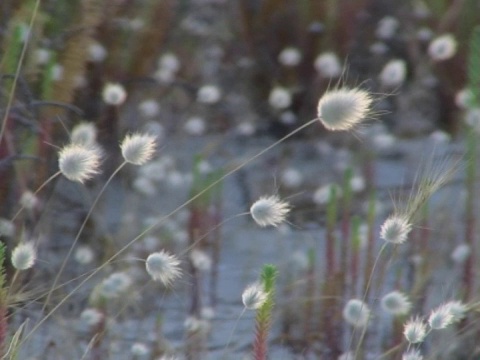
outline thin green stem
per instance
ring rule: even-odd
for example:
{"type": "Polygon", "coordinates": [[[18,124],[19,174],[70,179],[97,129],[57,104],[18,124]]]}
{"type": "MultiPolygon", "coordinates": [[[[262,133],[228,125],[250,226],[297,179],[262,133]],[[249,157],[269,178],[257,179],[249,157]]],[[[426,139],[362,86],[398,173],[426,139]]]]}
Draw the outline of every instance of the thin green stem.
{"type": "Polygon", "coordinates": [[[30,21],[29,26],[29,30],[25,40],[24,45],[22,49],[13,80],[12,88],[11,88],[7,104],[5,109],[5,113],[2,124],[0,130],[0,143],[3,138],[5,131],[9,113],[12,105],[15,94],[16,87],[20,73],[21,68],[23,64],[23,61],[25,57],[29,41],[33,26],[37,15],[41,0],[36,0],[30,21]]]}

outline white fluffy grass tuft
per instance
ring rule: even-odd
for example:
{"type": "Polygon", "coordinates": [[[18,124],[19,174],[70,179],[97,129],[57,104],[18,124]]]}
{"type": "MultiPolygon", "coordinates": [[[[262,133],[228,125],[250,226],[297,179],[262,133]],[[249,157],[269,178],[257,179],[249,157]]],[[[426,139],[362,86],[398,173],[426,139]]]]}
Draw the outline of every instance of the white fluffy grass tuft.
{"type": "Polygon", "coordinates": [[[344,131],[353,129],[358,124],[365,120],[366,117],[371,110],[373,99],[371,95],[367,92],[357,88],[354,89],[344,88],[327,92],[320,98],[317,109],[318,113],[318,118],[327,129],[333,131],[344,131]]]}

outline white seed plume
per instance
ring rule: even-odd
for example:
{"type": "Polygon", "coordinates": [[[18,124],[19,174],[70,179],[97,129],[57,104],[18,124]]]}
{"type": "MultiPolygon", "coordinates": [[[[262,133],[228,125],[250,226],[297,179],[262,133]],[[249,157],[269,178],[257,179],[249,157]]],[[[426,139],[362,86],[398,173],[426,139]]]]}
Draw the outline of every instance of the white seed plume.
{"type": "Polygon", "coordinates": [[[123,294],[129,289],[132,284],[132,279],[127,273],[123,272],[117,272],[110,275],[101,282],[100,289],[100,294],[104,297],[108,299],[118,298],[119,296],[123,294]]]}
{"type": "Polygon", "coordinates": [[[468,310],[466,305],[460,301],[453,300],[446,303],[445,306],[447,306],[453,318],[452,321],[454,323],[458,322],[464,319],[466,315],[467,310],[468,310]]]}
{"type": "Polygon", "coordinates": [[[408,238],[408,236],[412,228],[412,226],[406,217],[398,215],[393,215],[388,218],[384,222],[381,227],[380,236],[382,239],[388,243],[395,244],[401,244],[405,242],[408,238]]]}
{"type": "Polygon", "coordinates": [[[212,260],[211,259],[209,255],[204,251],[196,249],[192,250],[189,256],[193,266],[197,270],[205,272],[211,269],[212,260]]]}
{"type": "Polygon", "coordinates": [[[280,109],[280,110],[288,108],[291,104],[292,102],[292,98],[290,92],[286,89],[282,87],[276,87],[271,90],[269,97],[269,102],[270,106],[276,109],[280,109]]]}
{"type": "Polygon", "coordinates": [[[150,254],[146,260],[146,270],[153,280],[162,282],[163,285],[168,286],[176,279],[181,276],[180,261],[175,255],[171,254],[164,250],[150,254]]]}
{"type": "Polygon", "coordinates": [[[342,71],[342,67],[337,55],[332,52],[326,52],[319,55],[315,60],[314,65],[315,69],[319,74],[325,78],[334,78],[340,76],[342,71]]]}
{"type": "Polygon", "coordinates": [[[278,57],[279,62],[284,66],[288,67],[292,67],[296,66],[301,62],[302,56],[301,52],[296,48],[292,47],[287,47],[281,51],[278,57]]]}
{"type": "Polygon", "coordinates": [[[28,210],[32,210],[39,204],[39,200],[35,194],[29,190],[27,190],[23,192],[21,196],[20,201],[21,206],[28,210]]]}
{"type": "Polygon", "coordinates": [[[430,57],[433,61],[442,61],[447,60],[451,58],[455,55],[457,48],[457,42],[455,38],[452,34],[444,34],[433,39],[429,45],[428,49],[428,53],[430,57]]]}
{"type": "Polygon", "coordinates": [[[376,30],[376,35],[379,39],[386,40],[392,38],[395,34],[398,29],[400,24],[398,20],[395,18],[391,16],[385,16],[378,22],[376,30]]]}
{"type": "Polygon", "coordinates": [[[346,322],[355,327],[359,327],[360,328],[365,327],[368,323],[370,316],[370,311],[368,305],[362,301],[358,299],[352,299],[348,301],[343,310],[343,317],[346,322]]]}
{"type": "Polygon", "coordinates": [[[139,111],[144,117],[148,118],[152,118],[157,116],[160,112],[160,106],[158,102],[156,100],[152,99],[147,99],[140,103],[138,107],[139,111]]]}
{"type": "Polygon", "coordinates": [[[102,97],[104,102],[109,105],[116,106],[121,105],[126,99],[127,95],[126,91],[123,86],[117,83],[107,83],[104,88],[102,92],[102,97]]]}
{"type": "Polygon", "coordinates": [[[403,333],[406,339],[409,343],[414,344],[423,342],[427,334],[427,327],[425,323],[419,318],[411,319],[404,325],[404,331],[403,333]]]}
{"type": "Polygon", "coordinates": [[[246,309],[255,310],[259,308],[267,301],[268,297],[268,293],[264,289],[263,285],[257,282],[246,287],[242,294],[242,301],[246,309]]]}
{"type": "Polygon", "coordinates": [[[86,147],[82,145],[72,143],[62,148],[59,153],[59,168],[62,174],[68,179],[72,181],[76,181],[82,183],[91,178],[96,174],[99,173],[100,160],[101,156],[100,151],[97,147],[86,147]]]}
{"type": "Polygon", "coordinates": [[[402,355],[402,360],[423,360],[424,358],[418,350],[413,349],[406,352],[402,355]]]}
{"type": "Polygon", "coordinates": [[[145,344],[140,342],[136,342],[131,346],[130,350],[132,355],[136,357],[143,358],[147,357],[150,353],[150,348],[145,344]]]}
{"type": "Polygon", "coordinates": [[[77,144],[86,147],[91,147],[96,146],[96,142],[97,130],[95,124],[90,122],[82,122],[75,126],[72,130],[70,138],[71,138],[71,143],[77,144]]]}
{"type": "Polygon", "coordinates": [[[152,135],[146,134],[132,134],[126,136],[122,142],[120,147],[121,147],[122,156],[126,162],[136,165],[142,165],[149,161],[155,153],[156,147],[156,137],[152,135]]]}
{"type": "Polygon", "coordinates": [[[204,119],[200,117],[195,116],[190,118],[185,122],[185,123],[183,127],[184,130],[187,134],[195,136],[199,136],[204,134],[206,130],[207,126],[204,119]]]}
{"type": "Polygon", "coordinates": [[[197,97],[197,101],[201,103],[208,104],[213,104],[217,103],[220,99],[222,94],[220,90],[217,86],[213,85],[204,85],[198,90],[197,97]]]}
{"type": "Polygon", "coordinates": [[[0,236],[9,237],[13,237],[15,233],[15,226],[13,222],[4,218],[0,218],[0,236]]]}
{"type": "Polygon", "coordinates": [[[88,47],[88,51],[89,59],[91,62],[95,62],[95,63],[104,61],[108,54],[108,52],[104,46],[98,42],[93,41],[88,47]]]}
{"type": "Polygon", "coordinates": [[[98,310],[94,308],[88,308],[84,310],[83,310],[80,316],[80,320],[84,323],[89,327],[95,327],[100,324],[100,323],[104,318],[104,314],[98,310]]]}
{"type": "Polygon", "coordinates": [[[280,200],[278,196],[262,196],[255,202],[253,204],[250,209],[250,213],[252,217],[257,224],[262,227],[271,226],[277,226],[283,222],[284,222],[290,210],[290,205],[286,202],[280,200]]]}
{"type": "Polygon", "coordinates": [[[330,91],[324,94],[320,99],[318,105],[318,118],[328,130],[335,131],[350,130],[356,125],[363,121],[370,111],[373,100],[369,93],[360,89],[353,89],[344,88],[336,90],[330,91]]]}
{"type": "Polygon", "coordinates": [[[393,291],[382,297],[381,302],[381,306],[383,310],[393,315],[397,316],[406,315],[411,310],[412,305],[407,296],[399,291],[393,291]]]}
{"type": "Polygon", "coordinates": [[[438,307],[432,310],[428,318],[428,322],[431,328],[435,330],[444,329],[453,323],[454,319],[453,315],[448,304],[443,304],[438,307]]]}
{"type": "Polygon", "coordinates": [[[405,61],[400,59],[395,59],[389,61],[383,68],[379,76],[380,83],[386,87],[396,87],[402,85],[406,77],[406,72],[407,70],[405,61]]]}
{"type": "Polygon", "coordinates": [[[33,243],[29,242],[25,242],[20,244],[16,246],[12,252],[11,257],[11,262],[14,268],[18,270],[26,270],[30,268],[35,264],[36,258],[36,250],[33,243]]]}
{"type": "Polygon", "coordinates": [[[471,253],[471,247],[466,243],[462,243],[464,244],[459,244],[452,252],[450,256],[452,260],[452,261],[458,264],[462,264],[467,260],[471,253]]]}

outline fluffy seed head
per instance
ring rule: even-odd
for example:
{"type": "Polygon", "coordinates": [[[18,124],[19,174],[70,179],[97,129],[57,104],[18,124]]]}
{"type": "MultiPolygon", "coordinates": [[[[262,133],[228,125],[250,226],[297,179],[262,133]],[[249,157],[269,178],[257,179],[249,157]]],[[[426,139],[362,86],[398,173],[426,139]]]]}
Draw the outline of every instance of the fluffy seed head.
{"type": "Polygon", "coordinates": [[[406,241],[411,230],[412,226],[408,221],[406,217],[397,215],[393,215],[388,218],[384,222],[381,227],[380,236],[382,239],[388,243],[397,244],[401,244],[406,241]]]}
{"type": "Polygon", "coordinates": [[[62,148],[59,153],[59,168],[62,174],[68,179],[72,181],[76,181],[82,183],[91,178],[96,174],[99,173],[100,160],[101,156],[99,149],[95,147],[88,147],[73,143],[62,148]]]}
{"type": "Polygon", "coordinates": [[[281,51],[278,57],[279,63],[287,67],[292,67],[296,66],[301,62],[302,56],[301,52],[296,48],[292,47],[287,47],[281,51]]]}
{"type": "Polygon", "coordinates": [[[153,280],[162,282],[163,285],[168,286],[177,278],[181,276],[180,261],[174,254],[170,254],[166,251],[162,250],[162,251],[150,254],[146,260],[146,270],[153,280]]]}
{"type": "Polygon", "coordinates": [[[28,190],[25,190],[20,199],[20,202],[21,206],[28,210],[32,210],[39,204],[39,200],[36,195],[32,192],[28,190]]]}
{"type": "Polygon", "coordinates": [[[200,271],[205,271],[203,272],[210,270],[212,262],[212,261],[209,255],[204,251],[196,249],[195,249],[191,251],[190,255],[190,259],[194,268],[200,271]]]}
{"type": "Polygon", "coordinates": [[[433,61],[441,61],[446,60],[451,58],[455,55],[457,48],[457,42],[455,38],[452,34],[445,34],[433,39],[428,48],[428,53],[430,57],[433,61]]]}
{"type": "Polygon", "coordinates": [[[133,356],[143,358],[147,357],[150,353],[150,348],[145,344],[140,342],[136,342],[131,346],[130,350],[133,356]]]}
{"type": "Polygon", "coordinates": [[[453,300],[455,301],[450,301],[444,305],[449,308],[449,309],[452,316],[453,317],[452,322],[456,323],[464,319],[466,315],[467,310],[468,310],[465,304],[464,305],[461,301],[457,301],[453,300]]]}
{"type": "Polygon", "coordinates": [[[282,87],[274,87],[270,93],[268,101],[269,101],[270,106],[276,109],[280,109],[280,110],[288,108],[291,104],[292,102],[292,98],[290,92],[286,89],[282,87]]]}
{"type": "Polygon", "coordinates": [[[428,322],[431,328],[435,330],[444,329],[454,322],[454,317],[448,304],[443,304],[431,311],[429,318],[428,317],[428,322]]]}
{"type": "Polygon", "coordinates": [[[132,280],[130,276],[126,273],[122,272],[117,272],[112,274],[103,280],[100,286],[100,294],[104,297],[108,299],[118,298],[119,296],[123,294],[129,289],[132,284],[132,280]]]}
{"type": "Polygon", "coordinates": [[[152,135],[146,134],[137,134],[130,134],[125,137],[121,144],[121,149],[122,155],[125,161],[132,164],[137,165],[142,165],[150,160],[154,154],[156,149],[156,137],[152,135]]]}
{"type": "Polygon", "coordinates": [[[370,311],[367,304],[362,301],[358,299],[352,299],[348,301],[343,310],[343,317],[346,322],[355,327],[359,327],[360,328],[365,327],[368,323],[370,316],[370,311]]]}
{"type": "Polygon", "coordinates": [[[467,260],[471,253],[471,249],[469,245],[465,243],[461,244],[459,244],[452,252],[450,256],[450,257],[454,262],[458,264],[462,264],[467,260]]]}
{"type": "Polygon", "coordinates": [[[373,100],[369,93],[360,89],[353,89],[343,88],[325,93],[320,99],[318,105],[318,118],[328,130],[335,131],[349,130],[364,120],[370,110],[373,100]]]}
{"type": "Polygon", "coordinates": [[[334,78],[340,76],[342,71],[342,67],[337,55],[332,52],[326,52],[319,55],[315,60],[314,65],[315,69],[319,74],[325,78],[334,78]]]}
{"type": "Polygon", "coordinates": [[[260,283],[256,282],[246,287],[242,294],[242,301],[246,309],[255,310],[259,308],[267,301],[268,297],[268,293],[264,291],[264,287],[260,283]]]}
{"type": "Polygon", "coordinates": [[[220,100],[222,95],[220,90],[217,86],[213,85],[204,85],[198,90],[197,97],[197,101],[201,103],[208,104],[214,104],[218,102],[220,100]]]}
{"type": "Polygon", "coordinates": [[[404,353],[402,356],[402,360],[423,360],[423,357],[419,351],[414,349],[404,353]]]}
{"type": "Polygon", "coordinates": [[[98,310],[94,308],[88,308],[84,310],[83,310],[80,316],[81,321],[85,323],[86,325],[90,327],[94,327],[100,324],[100,323],[104,318],[104,314],[98,310]]]}
{"type": "Polygon", "coordinates": [[[72,129],[71,138],[71,143],[73,143],[87,147],[91,147],[96,145],[97,129],[93,123],[84,122],[77,125],[72,129]]]}
{"type": "Polygon", "coordinates": [[[412,304],[408,299],[406,295],[398,291],[394,291],[385,295],[381,300],[381,306],[383,310],[393,315],[406,315],[410,311],[412,304]]]}
{"type": "Polygon", "coordinates": [[[395,59],[388,62],[384,67],[379,75],[379,79],[382,85],[386,87],[393,87],[400,86],[404,82],[406,75],[406,69],[407,71],[405,60],[395,59]]]}
{"type": "Polygon", "coordinates": [[[250,213],[252,217],[257,224],[262,227],[271,226],[277,226],[281,223],[284,222],[290,210],[290,207],[288,203],[280,200],[278,196],[263,196],[255,202],[253,204],[250,209],[250,213]]]}
{"type": "Polygon", "coordinates": [[[404,325],[404,331],[403,333],[407,341],[412,344],[419,343],[423,342],[427,334],[427,327],[425,323],[419,318],[411,319],[404,325]]]}
{"type": "Polygon", "coordinates": [[[120,105],[126,100],[127,94],[123,86],[117,83],[109,83],[105,85],[105,86],[102,93],[102,97],[105,103],[109,105],[116,106],[120,105]]]}
{"type": "Polygon", "coordinates": [[[25,242],[20,244],[16,246],[12,252],[11,257],[11,262],[14,268],[18,270],[26,270],[30,268],[34,265],[36,258],[36,251],[33,243],[29,242],[25,242]]]}

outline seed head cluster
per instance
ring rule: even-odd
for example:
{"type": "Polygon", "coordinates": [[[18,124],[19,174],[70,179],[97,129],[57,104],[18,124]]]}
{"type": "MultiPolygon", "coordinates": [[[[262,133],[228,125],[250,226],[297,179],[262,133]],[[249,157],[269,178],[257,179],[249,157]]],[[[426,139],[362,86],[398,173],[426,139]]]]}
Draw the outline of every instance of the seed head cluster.
{"type": "Polygon", "coordinates": [[[397,215],[393,215],[387,218],[381,227],[380,236],[385,242],[393,244],[401,244],[405,242],[408,238],[408,236],[412,228],[412,226],[408,220],[405,216],[397,215]]]}
{"type": "Polygon", "coordinates": [[[262,227],[271,226],[277,226],[283,222],[284,222],[290,210],[290,207],[288,203],[280,200],[278,196],[264,196],[259,198],[256,202],[254,202],[250,209],[250,213],[252,217],[257,224],[262,227]]]}
{"type": "Polygon", "coordinates": [[[88,147],[78,144],[72,143],[62,148],[59,153],[59,168],[61,173],[69,180],[82,183],[91,178],[96,174],[99,173],[99,169],[101,156],[100,150],[96,147],[88,147]]]}
{"type": "Polygon", "coordinates": [[[419,318],[410,319],[405,325],[403,333],[406,339],[410,344],[414,344],[423,342],[427,334],[427,327],[423,320],[419,318]]]}
{"type": "Polygon", "coordinates": [[[406,315],[411,310],[412,305],[407,296],[399,291],[392,291],[384,296],[381,300],[381,306],[384,311],[393,315],[397,316],[406,315]]]}
{"type": "Polygon", "coordinates": [[[146,134],[132,134],[125,137],[121,144],[121,149],[122,155],[125,161],[132,164],[137,165],[142,165],[149,161],[155,153],[156,147],[156,137],[152,135],[146,134]]]}
{"type": "Polygon", "coordinates": [[[151,276],[153,280],[160,281],[163,285],[168,286],[176,279],[181,276],[180,261],[175,255],[171,254],[164,250],[153,253],[148,256],[146,260],[146,269],[147,273],[151,276]]]}
{"type": "Polygon", "coordinates": [[[11,262],[14,268],[18,270],[26,270],[32,267],[36,260],[36,251],[33,243],[29,242],[25,242],[20,244],[16,246],[12,252],[11,257],[11,262]]]}
{"type": "Polygon", "coordinates": [[[346,322],[355,327],[361,328],[365,327],[368,323],[370,316],[370,310],[367,304],[362,301],[358,299],[352,299],[348,301],[343,310],[343,317],[346,322]]]}
{"type": "Polygon", "coordinates": [[[242,301],[246,309],[255,310],[259,308],[267,301],[268,297],[268,293],[264,289],[261,283],[256,282],[246,287],[242,295],[242,301]]]}
{"type": "Polygon", "coordinates": [[[333,131],[339,131],[350,130],[356,125],[363,121],[370,111],[373,100],[372,96],[367,92],[358,88],[354,89],[342,88],[341,89],[330,91],[324,94],[320,99],[318,105],[318,118],[327,129],[333,131]]]}

